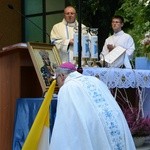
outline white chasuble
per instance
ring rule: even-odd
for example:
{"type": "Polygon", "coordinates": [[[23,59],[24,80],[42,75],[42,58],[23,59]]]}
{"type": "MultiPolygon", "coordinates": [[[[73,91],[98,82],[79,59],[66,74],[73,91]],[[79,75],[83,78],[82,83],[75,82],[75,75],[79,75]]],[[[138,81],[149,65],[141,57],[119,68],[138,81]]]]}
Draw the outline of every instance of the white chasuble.
{"type": "Polygon", "coordinates": [[[129,129],[123,114],[120,108],[107,87],[103,82],[96,78],[91,76],[84,76],[77,72],[73,72],[66,79],[64,84],[61,88],[58,95],[58,102],[57,109],[56,118],[51,139],[50,150],[135,150],[134,143],[129,129]]]}

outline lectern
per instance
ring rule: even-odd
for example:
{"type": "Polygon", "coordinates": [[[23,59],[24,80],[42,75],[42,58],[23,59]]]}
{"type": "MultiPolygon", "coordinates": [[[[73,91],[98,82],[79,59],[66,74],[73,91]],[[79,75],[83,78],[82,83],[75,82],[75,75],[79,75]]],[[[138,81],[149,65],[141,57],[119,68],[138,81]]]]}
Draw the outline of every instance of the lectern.
{"type": "Polygon", "coordinates": [[[11,150],[12,148],[13,126],[14,128],[14,116],[16,103],[16,99],[22,97],[31,97],[29,98],[36,97],[42,97],[43,92],[40,84],[34,67],[29,53],[28,51],[27,44],[25,43],[19,43],[3,48],[0,52],[0,147],[4,150],[11,150]]]}

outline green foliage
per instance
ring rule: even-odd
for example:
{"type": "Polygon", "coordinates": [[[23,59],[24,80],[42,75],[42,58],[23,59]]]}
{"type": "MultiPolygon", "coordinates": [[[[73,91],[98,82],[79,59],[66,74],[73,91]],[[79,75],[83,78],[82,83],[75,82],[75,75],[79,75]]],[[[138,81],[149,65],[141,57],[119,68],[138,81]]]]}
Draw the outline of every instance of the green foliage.
{"type": "Polygon", "coordinates": [[[136,46],[135,56],[145,56],[145,48],[143,44],[141,44],[141,42],[145,37],[145,33],[150,30],[150,4],[149,0],[124,0],[124,2],[120,9],[115,13],[122,15],[123,17],[124,15],[125,21],[128,25],[129,23],[129,28],[127,28],[129,34],[131,34],[134,39],[136,46]]]}
{"type": "MultiPolygon", "coordinates": [[[[108,20],[108,16],[110,21],[111,19],[111,18],[114,14],[115,10],[120,7],[122,0],[90,0],[80,0],[81,5],[81,9],[82,23],[84,23],[86,26],[91,27],[107,26],[109,25],[105,25],[109,23],[108,20]]],[[[67,4],[70,5],[74,6],[76,9],[78,14],[79,2],[79,0],[66,0],[68,1],[67,4]]]]}

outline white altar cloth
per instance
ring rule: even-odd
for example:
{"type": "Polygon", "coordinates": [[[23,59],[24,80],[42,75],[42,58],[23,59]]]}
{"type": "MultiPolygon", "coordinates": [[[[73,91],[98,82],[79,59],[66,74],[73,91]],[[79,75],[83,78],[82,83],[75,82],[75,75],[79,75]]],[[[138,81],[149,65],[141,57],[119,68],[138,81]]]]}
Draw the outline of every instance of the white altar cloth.
{"type": "Polygon", "coordinates": [[[135,88],[139,87],[146,88],[150,88],[150,70],[141,70],[135,69],[117,68],[100,68],[92,67],[88,67],[83,69],[83,74],[85,75],[89,75],[98,77],[100,79],[105,83],[106,83],[109,88],[116,88],[114,87],[121,88],[130,88],[128,87],[135,88]]]}
{"type": "Polygon", "coordinates": [[[97,77],[105,83],[110,88],[136,88],[141,87],[140,90],[141,95],[142,95],[141,99],[139,99],[139,104],[143,110],[144,114],[144,116],[149,116],[150,118],[150,94],[149,96],[150,90],[150,70],[129,69],[123,68],[106,68],[88,67],[83,69],[83,74],[86,75],[96,76],[97,77]]]}

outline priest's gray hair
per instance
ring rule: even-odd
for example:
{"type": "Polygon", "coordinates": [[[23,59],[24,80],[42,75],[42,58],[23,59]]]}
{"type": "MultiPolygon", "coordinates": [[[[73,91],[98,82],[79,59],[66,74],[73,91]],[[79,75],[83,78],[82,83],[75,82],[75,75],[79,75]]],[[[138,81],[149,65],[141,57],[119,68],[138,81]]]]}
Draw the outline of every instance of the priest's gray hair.
{"type": "Polygon", "coordinates": [[[75,71],[76,70],[70,70],[72,69],[58,67],[55,71],[57,77],[59,74],[63,74],[67,75],[75,71]]]}

